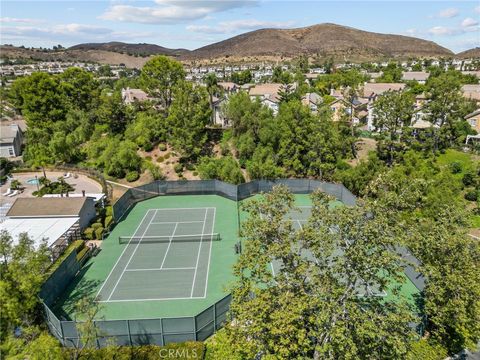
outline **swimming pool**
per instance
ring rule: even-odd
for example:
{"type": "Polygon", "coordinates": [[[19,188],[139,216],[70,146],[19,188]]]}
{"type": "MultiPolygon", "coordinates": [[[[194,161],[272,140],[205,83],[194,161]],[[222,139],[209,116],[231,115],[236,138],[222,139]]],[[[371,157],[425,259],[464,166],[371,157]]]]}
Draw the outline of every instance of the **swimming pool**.
{"type": "Polygon", "coordinates": [[[26,182],[31,185],[38,185],[40,183],[38,179],[32,178],[33,179],[28,179],[26,182]]]}

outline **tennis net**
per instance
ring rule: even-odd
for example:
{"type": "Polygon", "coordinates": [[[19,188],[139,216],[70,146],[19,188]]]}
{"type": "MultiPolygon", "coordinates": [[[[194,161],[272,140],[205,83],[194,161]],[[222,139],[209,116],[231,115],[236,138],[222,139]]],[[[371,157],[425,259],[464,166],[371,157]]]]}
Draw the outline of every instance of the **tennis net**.
{"type": "Polygon", "coordinates": [[[181,235],[167,236],[119,236],[119,244],[126,244],[131,243],[136,244],[140,243],[144,244],[153,243],[158,243],[181,242],[189,242],[212,241],[217,241],[221,240],[220,233],[209,233],[207,234],[181,235]]]}

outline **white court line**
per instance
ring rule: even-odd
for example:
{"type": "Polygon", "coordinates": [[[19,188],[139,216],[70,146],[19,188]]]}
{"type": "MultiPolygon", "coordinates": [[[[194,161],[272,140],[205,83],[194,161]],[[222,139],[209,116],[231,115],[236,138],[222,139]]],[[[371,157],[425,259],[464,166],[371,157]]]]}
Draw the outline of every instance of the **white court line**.
{"type": "Polygon", "coordinates": [[[171,246],[173,237],[174,236],[178,226],[178,223],[176,223],[172,234],[171,234],[170,238],[166,251],[165,251],[163,259],[161,263],[160,269],[162,269],[165,261],[167,257],[167,255],[171,246]]]}
{"type": "MultiPolygon", "coordinates": [[[[129,247],[130,243],[128,243],[124,250],[123,250],[121,254],[114,265],[111,270],[101,287],[97,293],[95,298],[97,298],[105,285],[112,274],[117,265],[128,247],[129,247]]],[[[145,214],[141,221],[137,227],[134,233],[134,236],[138,230],[143,223],[146,217],[151,210],[150,208],[145,214]]]]}
{"type": "Polygon", "coordinates": [[[196,221],[174,221],[156,222],[152,222],[151,225],[160,224],[181,224],[198,223],[202,223],[202,221],[200,220],[196,221]]]}
{"type": "Polygon", "coordinates": [[[126,269],[125,272],[129,272],[148,271],[160,271],[179,270],[193,270],[196,268],[192,267],[180,267],[176,268],[142,268],[130,269],[126,269]]]}
{"type": "Polygon", "coordinates": [[[206,297],[208,285],[208,281],[210,262],[212,246],[212,239],[214,231],[215,223],[216,212],[216,208],[214,208],[213,222],[211,232],[212,232],[209,250],[208,261],[207,265],[207,269],[206,280],[204,290],[204,297],[206,297]]]}
{"type": "MultiPolygon", "coordinates": [[[[112,291],[108,299],[109,300],[115,291],[117,286],[122,278],[125,271],[128,267],[139,246],[141,242],[141,239],[137,244],[135,248],[123,270],[112,291]]],[[[155,210],[155,212],[148,224],[146,228],[143,233],[142,238],[150,227],[151,220],[152,221],[156,214],[157,210],[155,210]]]]}
{"type": "MultiPolygon", "coordinates": [[[[195,269],[192,286],[191,291],[191,298],[193,295],[196,278],[197,273],[198,269],[198,265],[200,256],[201,249],[203,237],[203,234],[201,240],[200,238],[200,243],[198,249],[197,257],[196,262],[195,269]]],[[[207,208],[205,212],[204,222],[202,230],[202,234],[204,233],[205,229],[206,222],[207,218],[208,210],[207,208]]]]}
{"type": "Polygon", "coordinates": [[[138,299],[134,299],[116,300],[112,300],[100,301],[98,302],[105,303],[128,302],[136,302],[157,301],[161,301],[182,300],[201,299],[205,299],[205,297],[177,297],[175,298],[156,298],[138,299]]]}
{"type": "Polygon", "coordinates": [[[180,210],[201,210],[210,209],[214,209],[214,207],[198,207],[194,208],[164,208],[152,209],[150,210],[163,211],[180,210]]]}
{"type": "Polygon", "coordinates": [[[300,230],[303,230],[303,227],[300,221],[301,220],[296,220],[299,226],[300,226],[300,230]]]}
{"type": "Polygon", "coordinates": [[[275,277],[275,273],[273,265],[273,262],[270,262],[272,273],[273,277],[275,277]]]}

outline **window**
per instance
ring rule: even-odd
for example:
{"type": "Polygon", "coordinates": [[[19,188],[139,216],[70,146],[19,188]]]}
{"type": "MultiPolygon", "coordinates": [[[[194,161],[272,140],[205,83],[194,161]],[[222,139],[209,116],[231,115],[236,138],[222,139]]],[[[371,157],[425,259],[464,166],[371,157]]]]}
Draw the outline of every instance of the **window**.
{"type": "Polygon", "coordinates": [[[10,156],[14,156],[14,153],[13,148],[10,147],[8,150],[9,150],[9,154],[10,156]]]}

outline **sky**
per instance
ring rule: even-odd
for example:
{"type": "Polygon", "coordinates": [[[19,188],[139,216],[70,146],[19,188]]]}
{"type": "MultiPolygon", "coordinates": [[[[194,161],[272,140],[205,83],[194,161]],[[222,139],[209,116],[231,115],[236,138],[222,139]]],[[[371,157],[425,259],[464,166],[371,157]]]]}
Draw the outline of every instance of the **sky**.
{"type": "Polygon", "coordinates": [[[126,0],[81,1],[65,0],[48,1],[40,0],[1,0],[0,5],[0,43],[40,47],[51,47],[58,44],[66,47],[85,42],[97,42],[120,41],[132,43],[151,43],[170,48],[180,48],[195,49],[246,32],[262,28],[296,28],[322,23],[333,23],[369,31],[413,36],[433,41],[456,52],[480,46],[480,1],[408,1],[358,1],[311,1],[237,0],[233,1],[171,0],[138,1],[126,0]]]}

